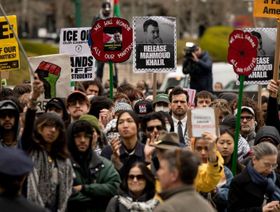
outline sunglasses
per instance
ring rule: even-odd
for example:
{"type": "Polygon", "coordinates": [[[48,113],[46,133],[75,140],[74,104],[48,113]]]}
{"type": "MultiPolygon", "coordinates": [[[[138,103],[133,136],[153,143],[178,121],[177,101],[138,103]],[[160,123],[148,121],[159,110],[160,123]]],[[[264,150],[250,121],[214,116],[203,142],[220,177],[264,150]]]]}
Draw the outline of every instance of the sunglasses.
{"type": "Polygon", "coordinates": [[[161,126],[150,126],[146,128],[148,132],[152,132],[154,129],[155,127],[158,131],[163,130],[163,127],[161,126]]]}
{"type": "Polygon", "coordinates": [[[136,178],[137,181],[145,180],[144,175],[129,175],[128,178],[130,180],[134,180],[136,178]]]}
{"type": "Polygon", "coordinates": [[[245,120],[249,121],[253,119],[253,116],[241,116],[240,119],[242,120],[247,119],[245,120]]]}

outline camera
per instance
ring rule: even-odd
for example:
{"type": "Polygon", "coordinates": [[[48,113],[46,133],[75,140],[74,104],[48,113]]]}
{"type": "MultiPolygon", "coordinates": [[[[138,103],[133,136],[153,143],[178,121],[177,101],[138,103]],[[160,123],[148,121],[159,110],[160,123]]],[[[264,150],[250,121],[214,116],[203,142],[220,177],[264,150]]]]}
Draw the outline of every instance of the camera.
{"type": "Polygon", "coordinates": [[[192,53],[195,52],[198,47],[194,43],[190,42],[186,42],[185,47],[185,58],[191,58],[193,57],[192,53]]]}

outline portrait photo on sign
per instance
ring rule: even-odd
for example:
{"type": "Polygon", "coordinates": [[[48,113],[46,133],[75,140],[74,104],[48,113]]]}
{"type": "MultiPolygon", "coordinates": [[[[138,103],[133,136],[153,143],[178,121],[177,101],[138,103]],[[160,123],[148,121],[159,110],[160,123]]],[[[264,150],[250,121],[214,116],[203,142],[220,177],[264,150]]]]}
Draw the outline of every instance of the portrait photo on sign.
{"type": "Polygon", "coordinates": [[[104,51],[120,51],[122,48],[122,28],[120,27],[104,27],[103,34],[104,51]]]}
{"type": "Polygon", "coordinates": [[[146,72],[155,73],[171,72],[176,70],[176,65],[177,61],[176,54],[176,20],[174,17],[152,16],[146,17],[133,17],[133,37],[134,41],[133,56],[133,69],[134,73],[142,73],[146,72]]]}
{"type": "Polygon", "coordinates": [[[135,31],[134,31],[136,35],[135,42],[139,44],[149,44],[174,43],[174,38],[175,40],[174,33],[175,27],[174,23],[174,19],[170,17],[156,17],[152,16],[150,17],[134,17],[133,21],[134,25],[135,31]]]}

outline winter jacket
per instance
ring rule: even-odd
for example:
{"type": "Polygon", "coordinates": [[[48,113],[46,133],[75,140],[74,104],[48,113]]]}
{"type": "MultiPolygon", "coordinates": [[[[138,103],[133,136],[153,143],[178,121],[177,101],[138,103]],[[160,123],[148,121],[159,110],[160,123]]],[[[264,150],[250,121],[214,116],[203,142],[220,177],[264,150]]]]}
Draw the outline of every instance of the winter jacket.
{"type": "Polygon", "coordinates": [[[85,153],[80,153],[77,148],[75,144],[73,136],[71,134],[73,124],[69,126],[68,135],[68,147],[72,157],[72,165],[75,173],[74,184],[73,186],[82,185],[82,191],[75,193],[73,193],[68,202],[68,211],[79,212],[92,212],[105,211],[107,205],[109,201],[113,196],[117,194],[117,190],[119,186],[120,182],[120,178],[118,173],[113,166],[112,162],[103,157],[99,156],[96,152],[92,150],[90,145],[88,149],[85,153]]]}
{"type": "Polygon", "coordinates": [[[155,212],[195,212],[213,212],[215,211],[209,203],[200,195],[195,191],[193,186],[189,185],[183,185],[178,188],[169,190],[161,193],[160,195],[164,201],[164,202],[159,205],[159,206],[155,208],[155,212]]]}
{"type": "MultiPolygon", "coordinates": [[[[245,212],[261,212],[262,210],[262,205],[264,201],[265,195],[265,188],[255,184],[251,179],[251,178],[246,167],[242,172],[242,173],[234,177],[230,185],[228,197],[228,211],[231,212],[231,211],[238,212],[236,211],[245,212]]],[[[279,188],[279,178],[277,176],[276,182],[276,184],[279,188]]],[[[268,199],[266,200],[269,202],[272,200],[268,199]]]]}
{"type": "Polygon", "coordinates": [[[183,64],[183,73],[191,75],[190,76],[190,89],[194,89],[198,92],[205,90],[212,92],[213,83],[212,68],[212,61],[208,53],[207,52],[203,52],[201,56],[197,59],[199,59],[198,63],[187,57],[183,64]]]}

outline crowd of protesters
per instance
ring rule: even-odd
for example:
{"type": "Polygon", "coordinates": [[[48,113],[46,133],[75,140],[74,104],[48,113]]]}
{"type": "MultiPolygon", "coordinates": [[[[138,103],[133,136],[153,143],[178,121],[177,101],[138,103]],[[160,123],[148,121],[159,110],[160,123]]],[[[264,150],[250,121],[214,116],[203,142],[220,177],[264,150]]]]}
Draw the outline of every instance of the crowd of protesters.
{"type": "Polygon", "coordinates": [[[267,108],[264,113],[255,101],[246,96],[242,100],[240,127],[237,150],[236,176],[232,172],[232,165],[235,141],[236,121],[238,95],[231,93],[219,93],[219,95],[203,90],[197,93],[193,105],[189,101],[189,94],[184,88],[178,87],[171,88],[165,93],[158,93],[152,101],[147,89],[139,89],[142,82],[137,87],[127,83],[119,86],[114,93],[114,98],[110,99],[106,96],[101,82],[97,79],[79,84],[73,92],[64,99],[57,97],[49,99],[43,111],[39,111],[38,106],[39,97],[43,92],[43,82],[36,76],[31,84],[18,85],[13,89],[2,87],[0,95],[0,209],[6,211],[49,211],[53,212],[74,211],[105,211],[109,212],[126,211],[154,211],[158,212],[187,211],[280,211],[280,171],[277,167],[280,162],[278,150],[280,142],[280,122],[278,111],[277,94],[280,82],[271,80],[267,87],[269,94],[265,102],[267,108]],[[193,126],[188,126],[188,112],[192,108],[211,107],[216,109],[218,120],[219,135],[214,135],[206,131],[197,137],[190,137],[188,131],[193,126]]]}

